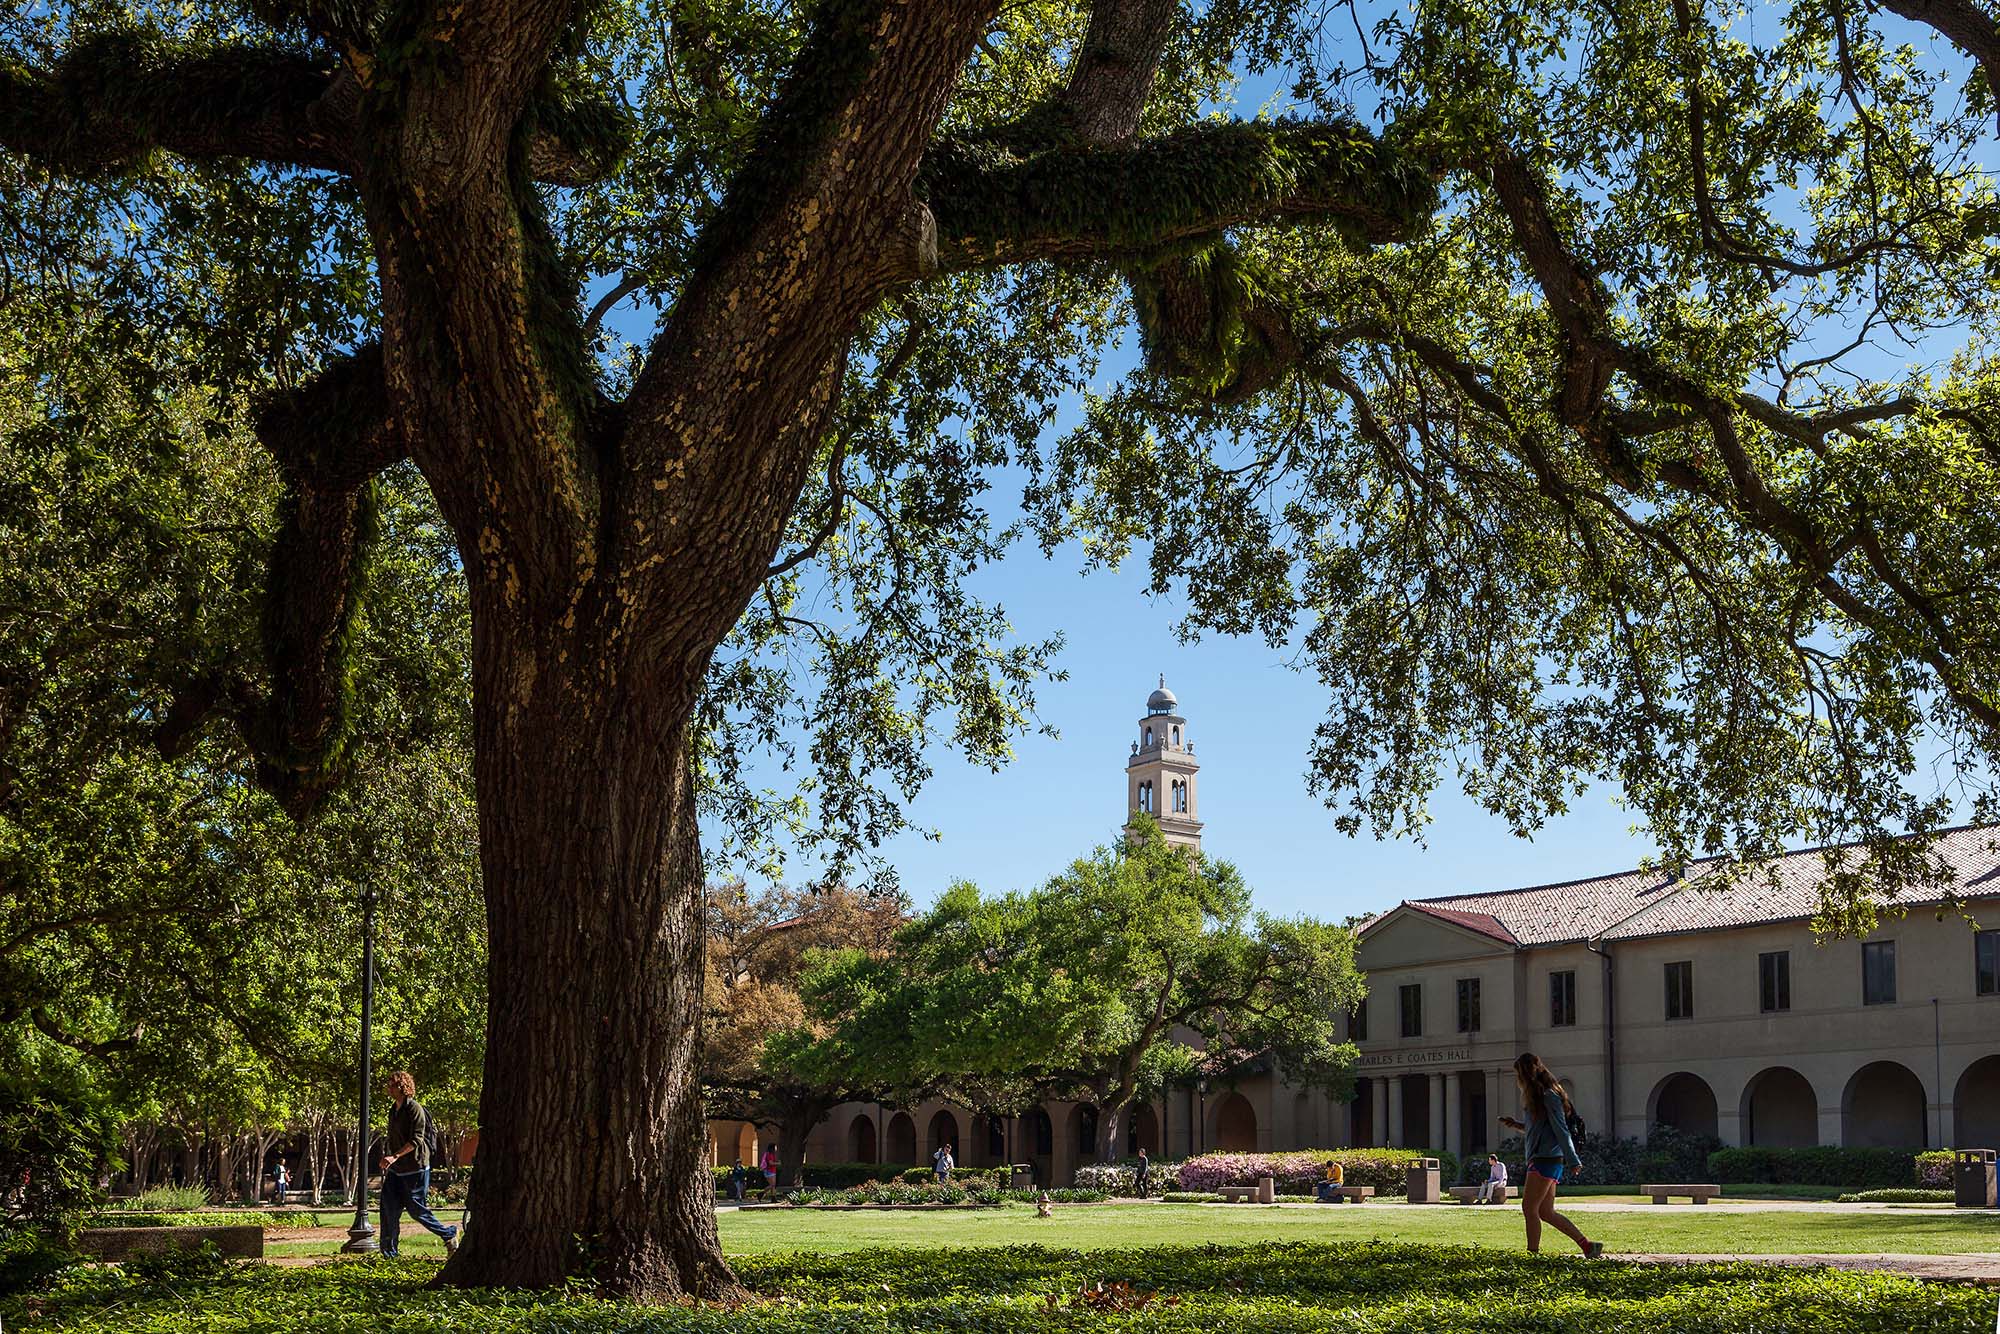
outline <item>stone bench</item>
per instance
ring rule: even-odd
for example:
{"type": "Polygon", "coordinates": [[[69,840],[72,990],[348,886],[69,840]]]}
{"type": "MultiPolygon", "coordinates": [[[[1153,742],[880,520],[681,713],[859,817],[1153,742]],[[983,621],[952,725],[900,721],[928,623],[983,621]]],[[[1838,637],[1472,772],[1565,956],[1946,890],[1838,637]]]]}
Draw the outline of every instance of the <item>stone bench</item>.
{"type": "Polygon", "coordinates": [[[1693,1205],[1703,1205],[1722,1193],[1720,1186],[1713,1184],[1646,1184],[1641,1186],[1640,1193],[1651,1197],[1651,1202],[1657,1205],[1663,1205],[1669,1202],[1669,1197],[1680,1196],[1688,1197],[1693,1205]]]}
{"type": "Polygon", "coordinates": [[[1276,1198],[1274,1177],[1262,1177],[1255,1186],[1223,1186],[1218,1191],[1224,1202],[1253,1202],[1269,1204],[1274,1203],[1276,1198]]]}
{"type": "Polygon", "coordinates": [[[1335,1188],[1324,1198],[1318,1198],[1315,1202],[1326,1203],[1364,1202],[1374,1197],[1377,1188],[1370,1186],[1341,1186],[1335,1188]]]}
{"type": "Polygon", "coordinates": [[[262,1258],[265,1254],[264,1229],[260,1224],[91,1228],[79,1231],[77,1245],[83,1253],[105,1261],[121,1261],[138,1254],[153,1254],[197,1246],[203,1241],[213,1241],[224,1256],[235,1258],[262,1258]]]}
{"type": "MultiPolygon", "coordinates": [[[[1454,1186],[1447,1189],[1458,1204],[1477,1204],[1481,1186],[1454,1186]]],[[[1509,1187],[1503,1183],[1497,1187],[1493,1194],[1493,1202],[1504,1203],[1509,1199],[1509,1187]]]]}

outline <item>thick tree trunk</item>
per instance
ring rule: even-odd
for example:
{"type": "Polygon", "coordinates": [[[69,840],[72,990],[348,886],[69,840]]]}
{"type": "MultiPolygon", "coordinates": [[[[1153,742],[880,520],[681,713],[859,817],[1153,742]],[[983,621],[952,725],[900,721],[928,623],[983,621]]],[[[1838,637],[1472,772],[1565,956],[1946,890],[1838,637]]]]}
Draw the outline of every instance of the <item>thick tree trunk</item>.
{"type": "Polygon", "coordinates": [[[1122,1130],[1126,1112],[1132,1101],[1132,1095],[1128,1093],[1114,1103],[1107,1103],[1099,1108],[1099,1163],[1104,1164],[1114,1164],[1120,1159],[1123,1142],[1122,1130]]]}
{"type": "Polygon", "coordinates": [[[727,1295],[734,1284],[719,1248],[697,1081],[702,952],[702,882],[688,726],[701,675],[699,663],[672,675],[643,673],[612,655],[579,649],[576,636],[537,634],[477,584],[474,590],[476,767],[489,938],[489,1002],[478,1175],[478,1223],[440,1281],[467,1286],[550,1287],[582,1275],[601,1291],[648,1301],[727,1295]]]}
{"type": "Polygon", "coordinates": [[[803,1186],[803,1169],[806,1143],[812,1131],[823,1121],[828,1109],[814,1101],[790,1105],[779,1128],[778,1148],[780,1157],[779,1180],[781,1192],[803,1186]]]}

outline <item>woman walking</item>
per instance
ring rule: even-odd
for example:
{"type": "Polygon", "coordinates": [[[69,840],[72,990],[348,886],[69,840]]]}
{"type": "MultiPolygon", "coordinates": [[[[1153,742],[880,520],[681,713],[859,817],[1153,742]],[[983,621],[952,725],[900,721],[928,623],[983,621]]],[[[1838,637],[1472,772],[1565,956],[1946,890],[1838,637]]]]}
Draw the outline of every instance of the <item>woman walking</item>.
{"type": "Polygon", "coordinates": [[[1564,1172],[1580,1170],[1581,1163],[1566,1121],[1572,1109],[1566,1092],[1545,1065],[1533,1053],[1523,1053],[1514,1062],[1514,1071],[1528,1117],[1527,1125],[1512,1117],[1502,1118],[1502,1124],[1524,1133],[1528,1171],[1522,1184],[1522,1203],[1528,1252],[1538,1254],[1544,1222],[1573,1240],[1588,1259],[1602,1254],[1602,1243],[1590,1241],[1577,1226],[1555,1209],[1555,1196],[1564,1172]]]}

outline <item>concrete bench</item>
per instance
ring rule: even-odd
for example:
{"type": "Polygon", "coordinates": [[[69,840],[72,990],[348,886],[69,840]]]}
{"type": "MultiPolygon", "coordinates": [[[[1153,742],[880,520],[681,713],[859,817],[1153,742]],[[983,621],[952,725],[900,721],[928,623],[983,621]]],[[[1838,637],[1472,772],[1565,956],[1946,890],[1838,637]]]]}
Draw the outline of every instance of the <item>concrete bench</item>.
{"type": "Polygon", "coordinates": [[[238,1225],[106,1228],[87,1228],[78,1233],[77,1248],[85,1254],[105,1261],[122,1261],[134,1255],[160,1253],[198,1245],[204,1241],[214,1241],[224,1256],[236,1258],[260,1258],[264,1256],[264,1230],[262,1225],[238,1225]]]}
{"type": "MultiPolygon", "coordinates": [[[[1458,1204],[1477,1204],[1481,1186],[1454,1186],[1447,1189],[1458,1204]]],[[[1503,1183],[1497,1187],[1491,1199],[1496,1203],[1505,1203],[1509,1198],[1509,1187],[1503,1183]]]]}
{"type": "Polygon", "coordinates": [[[1317,1202],[1325,1203],[1342,1202],[1363,1202],[1374,1197],[1377,1188],[1370,1186],[1341,1186],[1333,1189],[1326,1198],[1317,1199],[1317,1202]]]}
{"type": "Polygon", "coordinates": [[[1275,1180],[1271,1177],[1263,1177],[1253,1186],[1223,1186],[1218,1191],[1224,1202],[1240,1202],[1275,1203],[1275,1180]]]}
{"type": "Polygon", "coordinates": [[[1653,1204],[1662,1205],[1669,1202],[1669,1197],[1681,1196],[1689,1198],[1692,1204],[1703,1205],[1721,1194],[1720,1186],[1713,1184],[1646,1184],[1641,1186],[1640,1193],[1650,1196],[1653,1204]]]}

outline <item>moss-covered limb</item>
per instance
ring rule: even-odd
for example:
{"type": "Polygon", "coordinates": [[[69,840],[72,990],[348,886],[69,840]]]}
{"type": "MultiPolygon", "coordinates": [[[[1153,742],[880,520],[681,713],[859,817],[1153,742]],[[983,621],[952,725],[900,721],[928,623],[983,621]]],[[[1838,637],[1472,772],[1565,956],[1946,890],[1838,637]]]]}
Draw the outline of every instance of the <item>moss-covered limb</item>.
{"type": "MultiPolygon", "coordinates": [[[[354,134],[359,88],[349,67],[331,54],[279,47],[201,44],[136,32],[94,34],[75,43],[53,67],[35,69],[0,55],[0,147],[25,154],[56,170],[83,176],[136,168],[155,150],[195,159],[237,158],[351,174],[357,169],[354,134]]],[[[580,185],[609,173],[629,143],[630,123],[619,103],[586,91],[559,90],[546,92],[534,109],[538,132],[530,146],[530,164],[538,180],[558,185],[580,185]]]]}
{"type": "Polygon", "coordinates": [[[1288,305],[1268,289],[1233,245],[1220,241],[1191,255],[1174,253],[1151,265],[1127,266],[1148,367],[1199,397],[1222,403],[1239,402],[1278,382],[1298,364],[1304,352],[1288,305]]]}
{"type": "Polygon", "coordinates": [[[1364,244],[1406,239],[1424,226],[1438,200],[1430,170],[1354,121],[1278,121],[1203,125],[1129,147],[1056,142],[1038,152],[994,141],[946,141],[935,148],[925,165],[921,184],[937,221],[940,266],[966,269],[1038,259],[1131,258],[1235,226],[1315,221],[1335,223],[1364,244]]]}
{"type": "Polygon", "coordinates": [[[405,456],[407,451],[400,430],[390,415],[381,346],[371,342],[350,354],[335,358],[312,379],[295,390],[273,394],[264,401],[255,427],[260,441],[272,454],[287,477],[325,486],[356,486],[405,456]]]}
{"type": "Polygon", "coordinates": [[[374,0],[249,0],[249,8],[258,18],[278,29],[297,26],[346,48],[365,49],[369,43],[369,34],[379,7],[374,0]]]}
{"type": "Polygon", "coordinates": [[[334,79],[334,70],[324,57],[289,49],[176,42],[134,32],[96,34],[76,42],[53,68],[37,70],[0,57],[0,146],[29,155],[57,170],[86,174],[130,168],[158,148],[192,158],[247,158],[281,164],[344,171],[352,166],[344,143],[316,126],[310,110],[334,79]]]}

